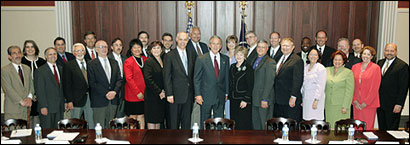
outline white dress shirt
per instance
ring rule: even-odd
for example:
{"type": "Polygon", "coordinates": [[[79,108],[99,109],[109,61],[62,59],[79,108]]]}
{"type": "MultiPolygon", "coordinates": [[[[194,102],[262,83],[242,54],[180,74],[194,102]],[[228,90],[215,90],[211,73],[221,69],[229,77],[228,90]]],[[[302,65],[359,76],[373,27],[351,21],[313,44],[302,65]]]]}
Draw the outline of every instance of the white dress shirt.
{"type": "Polygon", "coordinates": [[[210,55],[212,62],[213,67],[216,67],[214,65],[215,61],[214,63],[214,57],[216,56],[216,57],[217,62],[218,66],[219,71],[221,66],[220,65],[220,53],[218,53],[215,55],[213,52],[210,52],[210,55]]]}
{"type": "Polygon", "coordinates": [[[271,53],[269,53],[271,57],[274,57],[274,54],[275,56],[278,51],[280,47],[280,45],[278,45],[278,46],[274,48],[272,46],[270,52],[271,53]]]}
{"type": "Polygon", "coordinates": [[[81,62],[85,62],[83,63],[84,65],[86,71],[87,69],[87,65],[85,61],[85,59],[84,59],[81,61],[77,59],[76,60],[79,66],[79,67],[81,71],[82,66],[81,62]]]}
{"type": "Polygon", "coordinates": [[[92,53],[94,52],[95,57],[97,57],[97,53],[96,53],[95,49],[91,49],[87,47],[87,50],[90,57],[92,60],[92,53]]]}
{"type": "Polygon", "coordinates": [[[117,61],[120,68],[121,76],[122,78],[123,74],[123,64],[122,59],[120,55],[113,52],[112,53],[113,55],[115,60],[117,61]]]}
{"type": "Polygon", "coordinates": [[[188,74],[188,69],[187,71],[188,67],[188,61],[186,48],[183,50],[178,47],[177,46],[177,50],[178,52],[183,65],[187,65],[185,66],[184,67],[186,72],[184,73],[188,74]],[[183,61],[186,60],[186,62],[183,61]],[[185,55],[185,59],[184,57],[185,55]]]}
{"type": "Polygon", "coordinates": [[[197,53],[198,54],[199,54],[197,50],[198,50],[197,46],[198,48],[199,46],[199,52],[200,50],[203,55],[204,53],[202,51],[201,47],[199,43],[200,42],[194,42],[192,41],[193,46],[194,44],[195,50],[197,53]]]}
{"type": "Polygon", "coordinates": [[[316,45],[317,49],[321,51],[321,55],[324,53],[325,45],[322,46],[316,45]]]}
{"type": "MultiPolygon", "coordinates": [[[[22,71],[23,77],[24,75],[23,69],[21,64],[18,64],[12,63],[14,67],[16,70],[17,74],[19,73],[18,69],[19,70],[18,66],[19,68],[19,65],[22,71]]],[[[30,92],[27,97],[31,99],[33,98],[33,96],[30,92]]],[[[27,80],[23,81],[26,82],[26,81],[27,80]]]]}
{"type": "Polygon", "coordinates": [[[253,46],[249,48],[251,49],[249,49],[247,57],[249,57],[249,56],[253,51],[256,47],[257,45],[256,44],[253,46]]]}
{"type": "Polygon", "coordinates": [[[395,56],[393,59],[389,60],[386,58],[386,60],[381,70],[382,72],[382,75],[385,75],[383,73],[386,73],[384,72],[385,68],[387,73],[387,70],[390,66],[395,59],[397,58],[395,56]],[[387,66],[387,69],[386,68],[387,66]]]}
{"type": "MultiPolygon", "coordinates": [[[[108,57],[104,58],[103,58],[99,56],[98,58],[100,62],[101,63],[104,70],[106,72],[108,68],[108,72],[111,73],[112,73],[111,70],[110,61],[109,63],[108,57]],[[107,67],[106,69],[105,61],[107,61],[108,64],[107,67]]],[[[110,82],[111,76],[107,76],[108,81],[110,82]]],[[[112,74],[107,74],[110,75],[112,74]]]]}

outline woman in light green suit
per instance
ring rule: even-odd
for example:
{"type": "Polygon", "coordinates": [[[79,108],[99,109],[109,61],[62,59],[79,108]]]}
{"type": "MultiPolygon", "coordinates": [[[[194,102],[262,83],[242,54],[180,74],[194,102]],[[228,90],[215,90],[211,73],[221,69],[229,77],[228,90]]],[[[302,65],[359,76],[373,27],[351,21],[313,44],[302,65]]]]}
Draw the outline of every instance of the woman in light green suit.
{"type": "Polygon", "coordinates": [[[347,61],[347,56],[341,51],[337,51],[333,53],[331,58],[333,62],[334,67],[327,67],[327,76],[325,92],[326,97],[325,108],[325,112],[326,122],[329,122],[332,129],[336,121],[343,119],[347,119],[350,118],[350,107],[352,103],[353,94],[354,90],[354,79],[353,72],[349,69],[345,68],[344,65],[347,61]]]}

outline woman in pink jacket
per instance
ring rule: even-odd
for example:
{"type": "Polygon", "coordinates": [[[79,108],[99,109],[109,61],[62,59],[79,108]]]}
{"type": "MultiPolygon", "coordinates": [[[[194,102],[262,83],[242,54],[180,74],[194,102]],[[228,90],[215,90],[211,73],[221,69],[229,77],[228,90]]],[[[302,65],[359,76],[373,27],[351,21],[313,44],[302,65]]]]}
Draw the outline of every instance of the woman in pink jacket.
{"type": "Polygon", "coordinates": [[[356,64],[352,67],[353,75],[354,73],[355,87],[353,97],[353,107],[354,105],[353,111],[355,120],[360,120],[366,122],[366,130],[374,130],[374,125],[375,117],[377,108],[380,106],[379,101],[379,88],[381,81],[381,72],[380,67],[373,62],[376,60],[376,52],[374,48],[369,46],[367,46],[362,49],[361,53],[361,57],[363,62],[356,64]]]}

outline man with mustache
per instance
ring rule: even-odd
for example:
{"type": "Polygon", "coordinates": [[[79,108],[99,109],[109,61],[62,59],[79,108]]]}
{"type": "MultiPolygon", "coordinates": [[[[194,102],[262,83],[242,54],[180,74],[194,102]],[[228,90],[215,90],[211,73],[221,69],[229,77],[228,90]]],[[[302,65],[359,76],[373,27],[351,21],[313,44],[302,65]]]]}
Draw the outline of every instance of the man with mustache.
{"type": "Polygon", "coordinates": [[[147,50],[149,43],[149,34],[145,31],[140,31],[138,34],[138,39],[142,42],[143,46],[143,51],[142,55],[144,56],[149,57],[147,51],[147,50]]]}
{"type": "Polygon", "coordinates": [[[89,91],[87,73],[87,64],[84,58],[86,52],[84,44],[79,43],[73,44],[73,53],[76,59],[72,60],[65,64],[63,68],[63,74],[62,79],[64,95],[67,102],[67,109],[71,110],[71,118],[80,118],[83,112],[85,120],[88,122],[88,128],[90,129],[94,128],[93,114],[93,110],[91,108],[90,104],[89,91]]]}
{"type": "Polygon", "coordinates": [[[309,37],[305,37],[303,38],[302,39],[301,48],[301,52],[297,53],[297,55],[301,57],[304,63],[304,65],[306,65],[307,55],[308,51],[311,46],[311,39],[309,37]]]}
{"type": "MultiPolygon", "coordinates": [[[[121,54],[123,49],[123,42],[120,38],[116,38],[112,41],[111,46],[111,48],[112,52],[108,54],[108,58],[109,58],[113,59],[117,61],[119,68],[120,66],[121,77],[124,78],[124,63],[126,59],[126,57],[121,54]]],[[[125,79],[124,79],[122,87],[119,93],[119,100],[120,102],[118,108],[117,106],[116,117],[119,118],[123,117],[125,116],[124,111],[124,105],[125,101],[124,96],[125,93],[124,92],[125,79]]]]}
{"type": "Polygon", "coordinates": [[[29,67],[21,64],[22,56],[23,56],[20,47],[14,45],[7,48],[8,55],[8,59],[12,62],[1,69],[1,82],[3,90],[5,94],[4,107],[5,115],[4,113],[5,120],[10,119],[20,119],[27,120],[29,116],[28,115],[27,108],[32,106],[32,100],[34,92],[34,87],[32,79],[31,71],[29,67]]]}
{"type": "Polygon", "coordinates": [[[377,116],[380,130],[398,130],[401,114],[406,98],[408,89],[409,73],[409,67],[407,63],[397,57],[397,45],[390,43],[385,46],[384,53],[385,59],[379,60],[377,64],[380,66],[382,73],[381,84],[379,90],[380,108],[377,109],[377,116]]]}

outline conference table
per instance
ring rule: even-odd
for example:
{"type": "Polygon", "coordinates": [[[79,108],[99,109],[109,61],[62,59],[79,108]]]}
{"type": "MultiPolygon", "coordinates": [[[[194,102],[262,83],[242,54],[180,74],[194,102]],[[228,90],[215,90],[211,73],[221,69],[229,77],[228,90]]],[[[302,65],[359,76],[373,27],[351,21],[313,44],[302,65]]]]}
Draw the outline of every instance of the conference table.
{"type": "MultiPolygon", "coordinates": [[[[192,130],[150,130],[128,129],[103,129],[103,136],[111,140],[117,140],[128,141],[132,144],[194,144],[187,140],[192,136],[192,130]]],[[[205,140],[197,144],[277,144],[273,141],[277,138],[281,138],[281,131],[250,130],[200,130],[200,138],[205,140]]],[[[342,141],[347,139],[347,132],[339,133],[335,133],[333,130],[328,132],[319,132],[318,135],[321,144],[326,144],[330,141],[342,141]]],[[[91,129],[65,129],[64,132],[77,132],[81,133],[75,138],[79,138],[85,135],[89,135],[84,144],[96,144],[95,139],[95,130],[91,129]]],[[[302,141],[302,143],[306,144],[305,140],[307,140],[311,138],[309,131],[289,131],[289,141],[302,141]]],[[[376,131],[370,131],[379,137],[377,141],[386,141],[399,142],[401,145],[408,141],[408,139],[396,139],[385,131],[376,131]]],[[[35,144],[35,138],[33,132],[30,137],[10,138],[13,139],[20,139],[23,144],[35,144]]],[[[377,140],[369,140],[364,136],[362,132],[358,132],[355,136],[355,139],[363,141],[368,141],[369,144],[374,144],[377,140]]],[[[43,137],[46,137],[46,135],[57,129],[43,129],[43,137]]],[[[10,137],[10,131],[6,131],[2,134],[7,137],[10,137]]],[[[75,143],[74,141],[69,143],[75,143]]]]}

